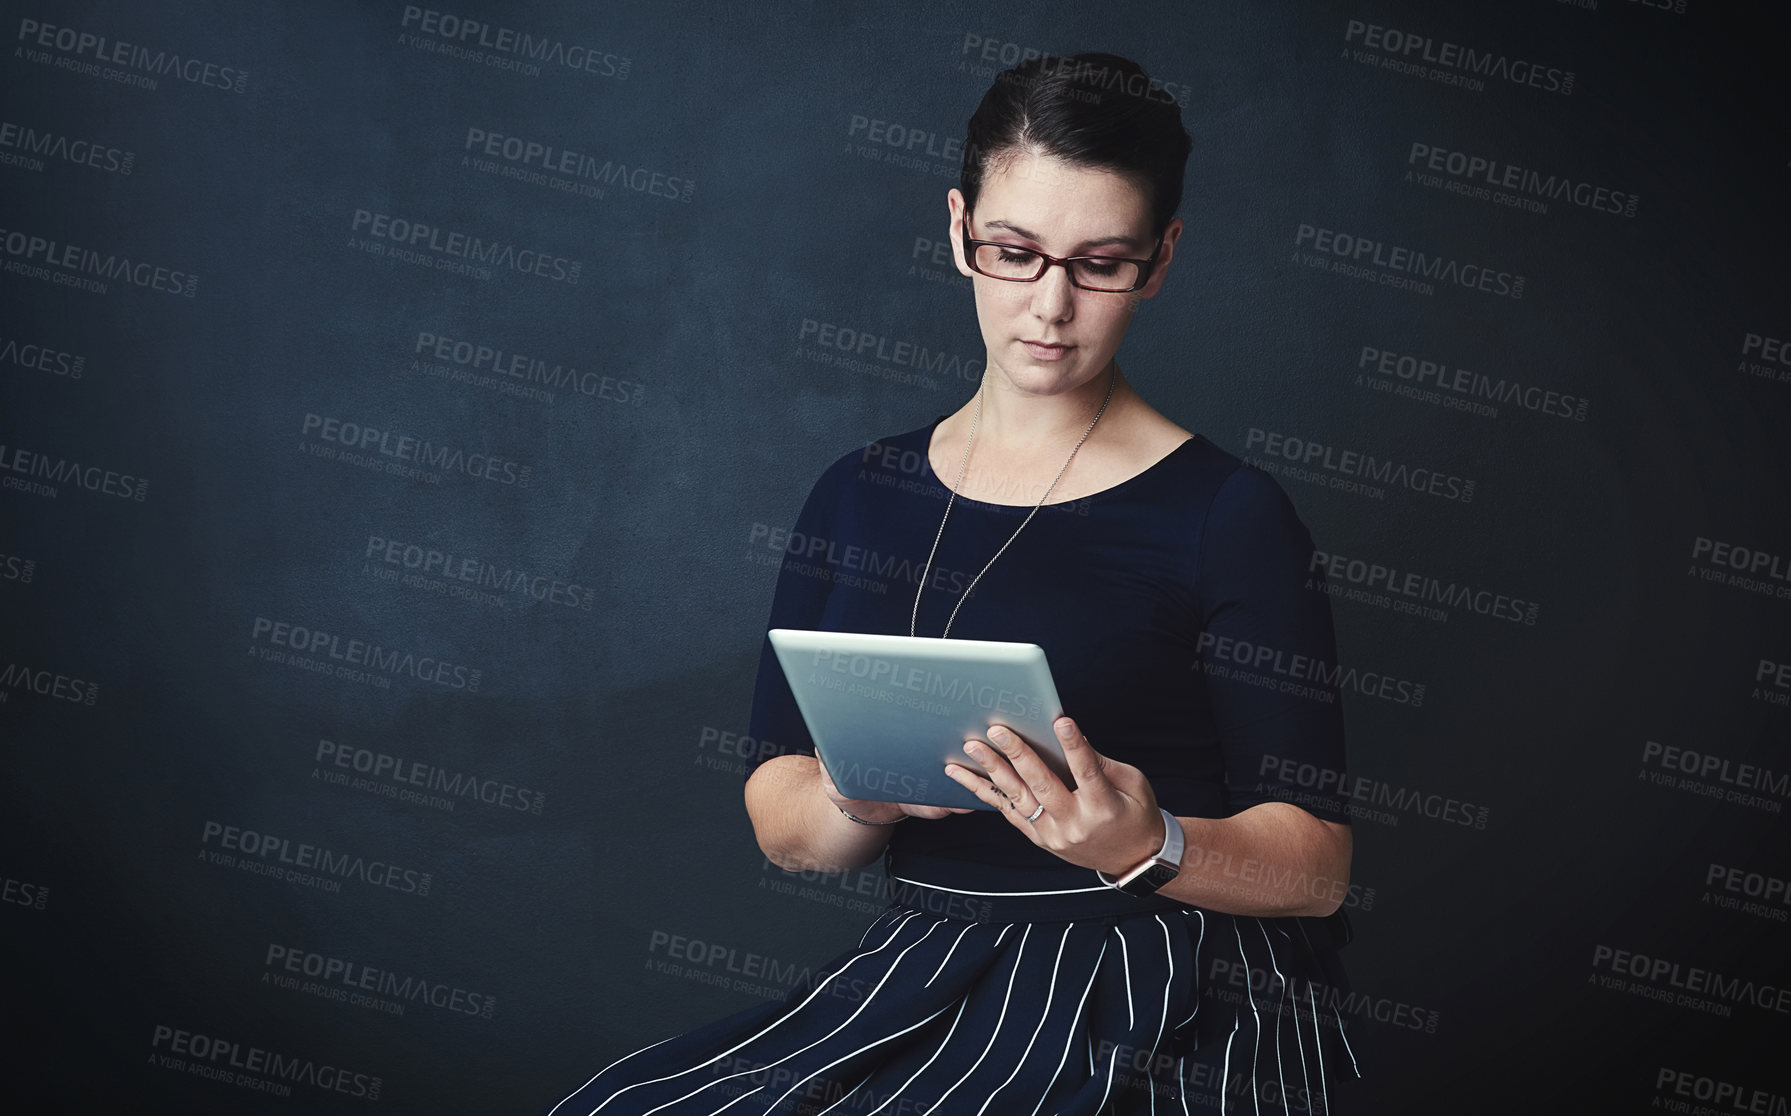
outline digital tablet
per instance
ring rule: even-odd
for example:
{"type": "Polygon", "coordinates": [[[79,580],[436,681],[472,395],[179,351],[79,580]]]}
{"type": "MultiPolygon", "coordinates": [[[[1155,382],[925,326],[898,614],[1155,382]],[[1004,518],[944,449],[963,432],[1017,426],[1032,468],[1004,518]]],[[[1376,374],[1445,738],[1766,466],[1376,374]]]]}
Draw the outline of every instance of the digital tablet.
{"type": "Polygon", "coordinates": [[[849,798],[994,810],[943,773],[947,761],[981,773],[982,769],[961,750],[969,738],[984,738],[991,724],[1005,724],[1025,739],[1069,788],[1075,785],[1051,725],[1063,713],[1042,647],[1036,644],[772,628],[769,638],[823,763],[841,793],[849,798]]]}

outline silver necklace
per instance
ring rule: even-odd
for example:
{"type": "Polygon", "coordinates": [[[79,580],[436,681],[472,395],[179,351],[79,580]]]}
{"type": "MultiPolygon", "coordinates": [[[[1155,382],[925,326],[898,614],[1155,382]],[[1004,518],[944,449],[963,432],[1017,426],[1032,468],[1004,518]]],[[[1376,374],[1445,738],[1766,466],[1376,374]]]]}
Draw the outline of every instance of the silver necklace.
{"type": "MultiPolygon", "coordinates": [[[[1015,539],[1045,502],[1108,406],[1116,387],[1118,370],[1115,362],[1107,394],[1093,419],[1040,499],[1020,525],[965,589],[950,615],[940,638],[946,638],[957,613],[980,579],[1015,539]]],[[[980,419],[982,394],[980,385],[972,425],[948,503],[918,586],[911,618],[911,637],[915,635],[920,600],[932,562],[955,499],[957,489],[961,487],[971,448],[980,419]]]]}

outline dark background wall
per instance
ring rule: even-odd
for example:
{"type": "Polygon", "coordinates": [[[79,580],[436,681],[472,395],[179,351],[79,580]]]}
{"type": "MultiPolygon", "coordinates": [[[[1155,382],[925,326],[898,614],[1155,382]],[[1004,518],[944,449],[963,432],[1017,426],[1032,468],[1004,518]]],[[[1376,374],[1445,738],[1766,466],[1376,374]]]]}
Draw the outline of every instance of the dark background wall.
{"type": "Polygon", "coordinates": [[[877,436],[915,428],[969,398],[984,356],[968,291],[942,246],[963,125],[995,71],[1029,51],[1111,50],[1138,58],[1179,99],[1194,140],[1181,249],[1165,296],[1144,305],[1122,355],[1129,377],[1170,417],[1275,472],[1329,556],[1343,663],[1361,672],[1347,700],[1357,820],[1351,1036],[1381,1111],[1786,1111],[1791,545],[1783,435],[1791,404],[1787,108],[1781,33],[1710,0],[1208,5],[715,5],[3,2],[0,71],[0,715],[6,791],[0,858],[7,1094],[188,1112],[537,1111],[625,1051],[782,992],[853,941],[878,907],[879,872],[798,879],[760,858],[739,801],[751,678],[784,535],[823,464],[877,436]]]}

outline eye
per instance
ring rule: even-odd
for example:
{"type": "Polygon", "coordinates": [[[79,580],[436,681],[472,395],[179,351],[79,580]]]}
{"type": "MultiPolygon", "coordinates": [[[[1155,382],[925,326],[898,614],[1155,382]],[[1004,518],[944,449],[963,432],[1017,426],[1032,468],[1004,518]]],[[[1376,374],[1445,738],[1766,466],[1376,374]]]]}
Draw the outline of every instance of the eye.
{"type": "Polygon", "coordinates": [[[1014,264],[1027,263],[1037,259],[1037,254],[1029,250],[1002,245],[997,248],[998,259],[1003,263],[1014,264]]]}

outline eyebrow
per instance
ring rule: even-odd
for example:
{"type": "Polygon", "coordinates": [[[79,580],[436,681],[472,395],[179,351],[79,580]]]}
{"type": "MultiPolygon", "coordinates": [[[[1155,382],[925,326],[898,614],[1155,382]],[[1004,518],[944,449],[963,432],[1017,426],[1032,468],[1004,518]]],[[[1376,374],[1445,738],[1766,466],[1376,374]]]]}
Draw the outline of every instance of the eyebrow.
{"type": "MultiPolygon", "coordinates": [[[[1083,249],[1118,245],[1136,250],[1142,247],[1142,242],[1130,236],[1118,235],[1088,240],[1080,243],[1077,247],[1083,249]]],[[[1003,229],[1026,239],[1042,243],[1042,238],[1028,230],[1004,220],[985,221],[985,229],[1003,229]]]]}

